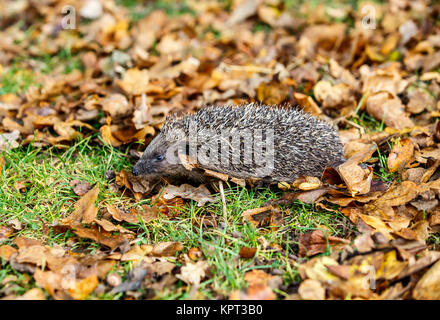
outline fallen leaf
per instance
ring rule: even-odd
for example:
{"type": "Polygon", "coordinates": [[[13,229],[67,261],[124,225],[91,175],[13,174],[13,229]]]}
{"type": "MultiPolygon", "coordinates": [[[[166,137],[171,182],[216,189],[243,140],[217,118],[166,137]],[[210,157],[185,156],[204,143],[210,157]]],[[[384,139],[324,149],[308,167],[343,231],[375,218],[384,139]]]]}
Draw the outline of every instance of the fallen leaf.
{"type": "Polygon", "coordinates": [[[98,279],[96,275],[90,275],[90,276],[84,279],[75,282],[74,286],[67,289],[67,291],[74,299],[78,300],[82,300],[86,298],[94,291],[98,284],[98,279]]]}
{"type": "Polygon", "coordinates": [[[0,226],[0,241],[2,241],[7,239],[13,235],[14,231],[14,229],[9,227],[4,226],[0,226]]]}
{"type": "Polygon", "coordinates": [[[61,224],[66,225],[72,227],[80,226],[80,223],[89,223],[93,222],[96,218],[99,209],[95,206],[95,202],[97,199],[99,192],[98,186],[96,186],[91,190],[89,191],[76,202],[74,206],[74,211],[67,217],[61,220],[61,224]]]}
{"type": "Polygon", "coordinates": [[[383,121],[387,126],[398,129],[401,129],[414,127],[413,121],[405,114],[404,110],[404,106],[400,100],[401,99],[395,98],[389,99],[388,93],[382,92],[383,93],[378,93],[369,97],[366,104],[367,112],[379,121],[383,121]]]}
{"type": "Polygon", "coordinates": [[[397,206],[405,204],[414,199],[419,193],[419,189],[418,185],[413,182],[409,181],[404,181],[390,188],[379,198],[371,203],[367,205],[366,210],[374,210],[373,207],[388,206],[397,206]]]}
{"type": "Polygon", "coordinates": [[[134,95],[140,95],[147,92],[149,87],[148,88],[149,82],[149,74],[148,70],[144,69],[140,70],[137,68],[133,68],[126,71],[122,79],[117,81],[117,83],[127,94],[134,95]]]}
{"type": "Polygon", "coordinates": [[[202,260],[194,263],[190,262],[187,262],[182,268],[181,266],[181,270],[180,274],[177,274],[176,277],[180,279],[186,283],[190,285],[199,285],[202,279],[206,276],[206,272],[209,266],[209,265],[206,261],[202,260]]]}
{"type": "Polygon", "coordinates": [[[82,181],[74,185],[74,191],[78,196],[82,196],[86,194],[92,187],[89,183],[85,181],[82,181]]]}
{"type": "Polygon", "coordinates": [[[320,282],[316,280],[307,279],[302,282],[301,283],[298,289],[298,292],[302,299],[307,300],[324,300],[325,298],[325,288],[323,288],[320,282]]]}
{"type": "Polygon", "coordinates": [[[112,206],[107,206],[107,210],[113,218],[118,221],[125,221],[130,223],[137,224],[142,220],[145,224],[157,218],[158,216],[158,211],[156,207],[150,207],[144,204],[140,210],[136,208],[132,208],[129,213],[127,213],[112,206]]]}
{"type": "Polygon", "coordinates": [[[205,185],[201,185],[196,188],[188,184],[183,184],[179,187],[173,186],[174,185],[169,185],[163,190],[162,197],[167,200],[172,199],[176,197],[181,197],[185,199],[191,199],[196,201],[198,206],[203,206],[207,202],[214,202],[217,200],[216,197],[212,196],[208,189],[207,189],[205,185]]]}
{"type": "Polygon", "coordinates": [[[410,92],[409,97],[409,101],[407,105],[407,111],[413,114],[417,114],[423,112],[426,108],[430,111],[432,111],[433,110],[435,105],[435,101],[433,97],[426,91],[422,89],[418,88],[410,92]]]}
{"type": "Polygon", "coordinates": [[[364,233],[360,235],[354,240],[354,247],[361,253],[363,253],[371,251],[375,246],[374,242],[371,237],[370,234],[366,233],[364,233]]]}
{"type": "Polygon", "coordinates": [[[258,248],[241,247],[239,253],[240,257],[246,259],[250,259],[254,257],[256,253],[257,249],[258,248]]]}
{"type": "Polygon", "coordinates": [[[17,130],[15,130],[9,133],[0,133],[0,150],[5,150],[17,148],[20,145],[17,141],[21,133],[17,130]]]}
{"type": "Polygon", "coordinates": [[[78,236],[84,238],[90,239],[108,247],[113,250],[127,241],[131,240],[135,237],[131,234],[119,235],[114,235],[111,233],[101,229],[95,226],[91,226],[90,228],[86,228],[75,226],[73,232],[78,236]]]}
{"type": "Polygon", "coordinates": [[[246,220],[256,227],[260,226],[263,220],[265,220],[269,217],[270,217],[271,213],[274,208],[271,206],[266,206],[264,207],[263,207],[252,209],[245,210],[241,215],[243,218],[243,220],[246,220]]]}
{"type": "Polygon", "coordinates": [[[9,261],[11,257],[12,256],[17,253],[17,249],[9,245],[4,245],[0,246],[0,257],[2,260],[9,261]]]}
{"type": "Polygon", "coordinates": [[[410,139],[406,138],[402,139],[395,144],[389,155],[387,160],[389,172],[392,173],[404,168],[407,163],[409,162],[412,157],[414,151],[414,147],[410,139]]]}
{"type": "Polygon", "coordinates": [[[329,187],[325,187],[321,188],[309,191],[299,193],[295,194],[295,198],[300,201],[306,203],[311,204],[316,202],[320,197],[324,195],[329,191],[329,187]]]}
{"type": "Polygon", "coordinates": [[[331,236],[326,236],[321,229],[301,235],[298,241],[299,243],[299,253],[298,251],[299,256],[312,256],[316,254],[324,252],[332,246],[342,243],[346,244],[350,242],[345,239],[340,238],[331,236]]]}
{"type": "Polygon", "coordinates": [[[365,168],[359,165],[360,163],[369,159],[376,150],[376,146],[372,144],[368,149],[353,156],[344,163],[340,165],[337,169],[338,173],[344,181],[348,188],[352,196],[359,194],[367,194],[370,190],[373,174],[372,168],[368,167],[365,168]]]}
{"type": "Polygon", "coordinates": [[[182,250],[183,249],[183,245],[179,242],[162,242],[155,245],[151,253],[155,256],[174,256],[177,252],[182,250]]]}
{"type": "Polygon", "coordinates": [[[437,262],[427,271],[417,283],[413,291],[413,297],[418,300],[440,300],[440,262],[437,262]]]}
{"type": "Polygon", "coordinates": [[[114,147],[117,147],[122,145],[122,142],[115,138],[112,133],[111,126],[109,125],[103,125],[102,127],[101,125],[100,131],[102,138],[104,141],[106,143],[114,147]]]}
{"type": "Polygon", "coordinates": [[[71,299],[70,295],[64,292],[64,288],[67,284],[71,284],[73,279],[69,278],[68,279],[64,278],[69,274],[62,274],[51,271],[43,271],[37,267],[33,276],[38,286],[45,289],[53,298],[58,299],[71,299]]]}
{"type": "Polygon", "coordinates": [[[123,254],[121,258],[121,261],[141,261],[145,256],[153,252],[153,247],[151,246],[144,246],[134,245],[131,249],[123,254]]]}
{"type": "Polygon", "coordinates": [[[192,247],[188,252],[188,256],[191,260],[195,261],[199,260],[202,256],[203,255],[202,251],[198,248],[192,247]]]}
{"type": "Polygon", "coordinates": [[[230,26],[234,25],[243,21],[249,17],[255,14],[257,11],[259,1],[247,0],[241,3],[234,8],[227,22],[227,25],[230,26]]]}
{"type": "Polygon", "coordinates": [[[108,113],[112,119],[116,119],[127,115],[132,112],[133,107],[129,105],[127,98],[123,95],[118,93],[113,93],[115,94],[111,94],[100,101],[101,106],[102,104],[102,109],[108,113]]]}
{"type": "Polygon", "coordinates": [[[46,300],[46,297],[42,289],[38,288],[33,288],[31,289],[22,295],[16,298],[16,300],[46,300]]]}

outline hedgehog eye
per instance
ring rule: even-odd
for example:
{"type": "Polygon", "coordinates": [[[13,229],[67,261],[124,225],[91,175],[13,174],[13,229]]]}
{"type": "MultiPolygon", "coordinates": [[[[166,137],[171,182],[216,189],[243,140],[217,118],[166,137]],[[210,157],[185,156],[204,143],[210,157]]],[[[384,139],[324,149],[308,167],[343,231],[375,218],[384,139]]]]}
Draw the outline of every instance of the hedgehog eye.
{"type": "Polygon", "coordinates": [[[155,160],[158,161],[162,161],[164,159],[163,155],[159,154],[155,156],[155,160]]]}

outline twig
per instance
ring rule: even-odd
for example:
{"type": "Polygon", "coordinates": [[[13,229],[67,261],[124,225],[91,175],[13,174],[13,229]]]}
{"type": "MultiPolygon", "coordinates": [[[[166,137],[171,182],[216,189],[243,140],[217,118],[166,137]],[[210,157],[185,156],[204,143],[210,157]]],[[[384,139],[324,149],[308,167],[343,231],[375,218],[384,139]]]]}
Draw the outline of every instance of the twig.
{"type": "Polygon", "coordinates": [[[224,192],[223,183],[220,179],[219,184],[219,186],[222,203],[223,209],[223,215],[225,223],[226,225],[227,223],[227,215],[226,202],[224,192]]]}

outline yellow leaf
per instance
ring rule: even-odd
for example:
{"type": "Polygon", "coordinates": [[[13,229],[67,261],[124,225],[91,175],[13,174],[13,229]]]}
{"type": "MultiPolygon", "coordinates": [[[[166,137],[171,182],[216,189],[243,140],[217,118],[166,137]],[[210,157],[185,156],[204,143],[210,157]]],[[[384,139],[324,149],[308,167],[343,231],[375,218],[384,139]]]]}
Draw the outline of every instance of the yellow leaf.
{"type": "Polygon", "coordinates": [[[78,300],[82,300],[86,298],[94,291],[98,284],[98,279],[96,275],[90,275],[90,276],[82,280],[75,282],[73,288],[69,288],[67,291],[74,299],[78,300]]]}

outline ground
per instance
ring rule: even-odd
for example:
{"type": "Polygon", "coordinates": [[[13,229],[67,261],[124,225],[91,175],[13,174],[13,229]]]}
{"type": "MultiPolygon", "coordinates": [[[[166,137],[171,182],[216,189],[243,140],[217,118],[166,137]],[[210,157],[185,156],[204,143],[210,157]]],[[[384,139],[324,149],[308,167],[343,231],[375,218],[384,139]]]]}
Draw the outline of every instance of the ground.
{"type": "Polygon", "coordinates": [[[0,59],[0,298],[53,299],[440,299],[434,288],[439,282],[440,211],[438,207],[440,151],[438,99],[440,81],[438,6],[435,2],[414,2],[310,1],[158,1],[114,0],[62,1],[32,1],[0,1],[2,37],[0,59]],[[238,185],[223,176],[224,194],[219,191],[218,179],[204,187],[162,183],[155,189],[129,174],[140,154],[159,131],[167,115],[177,112],[193,112],[205,104],[224,103],[238,104],[252,101],[298,106],[338,128],[348,162],[318,178],[304,177],[292,184],[252,187],[238,185]],[[370,13],[376,22],[374,29],[363,18],[370,13]],[[74,20],[65,20],[74,11],[74,20]],[[76,24],[66,29],[66,21],[76,24]],[[374,287],[363,285],[374,280],[374,287]]]}

